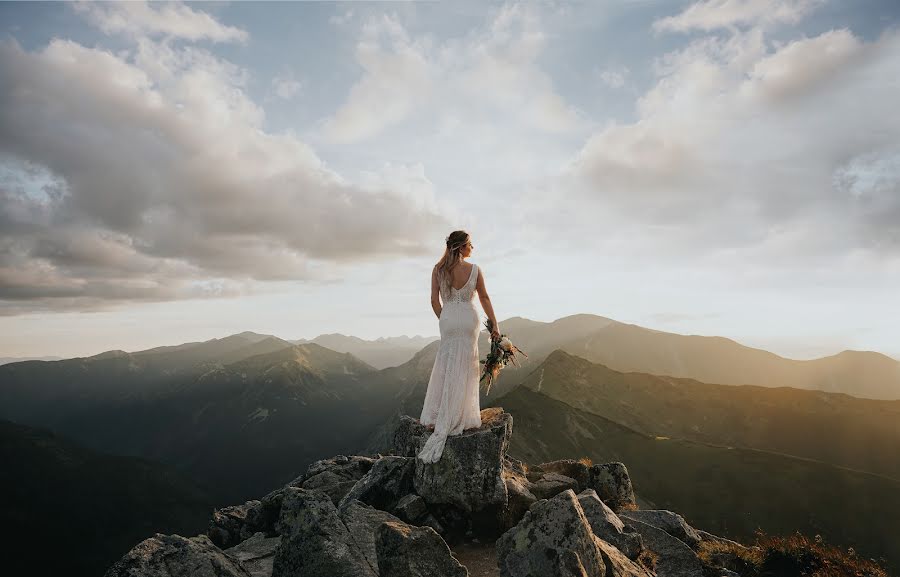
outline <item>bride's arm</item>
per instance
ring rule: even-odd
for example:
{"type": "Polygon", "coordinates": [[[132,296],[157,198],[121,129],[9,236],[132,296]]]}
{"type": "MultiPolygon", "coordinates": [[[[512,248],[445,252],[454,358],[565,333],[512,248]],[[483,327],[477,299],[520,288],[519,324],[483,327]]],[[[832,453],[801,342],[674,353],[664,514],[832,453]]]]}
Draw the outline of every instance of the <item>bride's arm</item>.
{"type": "Polygon", "coordinates": [[[440,318],[442,307],[439,297],[439,286],[437,272],[437,267],[434,267],[432,271],[431,280],[431,305],[437,317],[440,318]]]}
{"type": "Polygon", "coordinates": [[[480,302],[485,313],[492,322],[494,327],[499,331],[499,325],[494,312],[491,301],[486,289],[482,273],[479,266],[476,284],[476,290],[478,293],[480,302]]]}

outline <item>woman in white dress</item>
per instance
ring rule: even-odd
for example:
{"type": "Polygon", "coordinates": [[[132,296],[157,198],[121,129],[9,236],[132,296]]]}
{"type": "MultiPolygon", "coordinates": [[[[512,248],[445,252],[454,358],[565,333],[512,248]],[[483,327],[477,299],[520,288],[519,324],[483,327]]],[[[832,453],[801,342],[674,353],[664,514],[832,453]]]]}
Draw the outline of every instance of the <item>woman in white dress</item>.
{"type": "Polygon", "coordinates": [[[477,291],[482,308],[493,323],[492,337],[499,337],[499,328],[480,268],[476,264],[463,261],[472,253],[473,245],[467,232],[458,229],[447,237],[444,255],[433,269],[431,280],[431,305],[439,320],[440,344],[430,377],[421,415],[419,421],[433,431],[417,456],[427,463],[437,462],[441,457],[447,436],[457,434],[481,426],[479,395],[480,366],[478,344],[481,322],[472,298],[477,291]]]}

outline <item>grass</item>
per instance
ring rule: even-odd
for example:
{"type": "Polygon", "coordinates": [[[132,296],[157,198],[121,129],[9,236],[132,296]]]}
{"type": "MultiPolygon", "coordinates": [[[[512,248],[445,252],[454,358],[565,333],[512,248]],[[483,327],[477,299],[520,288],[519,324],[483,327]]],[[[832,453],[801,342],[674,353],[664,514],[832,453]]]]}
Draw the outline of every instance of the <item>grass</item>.
{"type": "Polygon", "coordinates": [[[746,577],[889,577],[887,572],[873,559],[861,558],[852,547],[845,550],[826,543],[819,534],[811,538],[798,532],[785,536],[769,535],[758,529],[755,543],[744,549],[731,544],[708,541],[701,543],[698,555],[705,564],[710,565],[721,563],[723,558],[727,559],[726,567],[746,577]]]}

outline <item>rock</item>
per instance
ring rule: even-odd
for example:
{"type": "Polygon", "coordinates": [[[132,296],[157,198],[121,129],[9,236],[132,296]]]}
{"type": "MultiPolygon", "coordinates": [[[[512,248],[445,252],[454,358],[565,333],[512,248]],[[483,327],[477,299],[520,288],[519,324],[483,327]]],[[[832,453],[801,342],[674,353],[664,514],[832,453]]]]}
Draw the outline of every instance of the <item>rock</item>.
{"type": "Polygon", "coordinates": [[[537,501],[537,497],[529,490],[531,483],[527,480],[524,470],[505,468],[503,474],[504,481],[507,489],[508,500],[506,508],[502,514],[500,529],[505,531],[514,526],[520,521],[533,503],[537,501]]]}
{"type": "Polygon", "coordinates": [[[641,521],[663,530],[682,541],[695,551],[699,545],[701,538],[695,529],[689,525],[681,515],[667,510],[633,510],[621,512],[621,516],[630,519],[641,521]]]}
{"type": "Polygon", "coordinates": [[[703,564],[691,548],[679,539],[656,527],[634,519],[627,519],[622,515],[623,522],[641,534],[644,546],[658,556],[655,569],[658,577],[700,577],[704,575],[703,564]]]}
{"type": "Polygon", "coordinates": [[[208,536],[203,535],[187,538],[177,535],[166,535],[157,532],[153,537],[144,540],[134,547],[106,571],[105,577],[251,577],[251,573],[244,568],[237,559],[222,551],[214,545],[208,536]]]}
{"type": "Polygon", "coordinates": [[[595,536],[595,542],[600,552],[604,562],[606,571],[606,577],[656,577],[654,574],[625,556],[624,553],[610,543],[600,538],[595,536]]]}
{"type": "Polygon", "coordinates": [[[423,438],[427,435],[426,427],[419,421],[407,415],[401,416],[393,433],[391,443],[390,453],[394,455],[409,457],[416,457],[424,441],[423,438]]]}
{"type": "Polygon", "coordinates": [[[747,549],[747,547],[740,543],[721,537],[714,535],[702,530],[694,529],[702,541],[709,541],[718,543],[723,544],[727,544],[740,549],[747,549]]]}
{"type": "Polygon", "coordinates": [[[531,482],[530,491],[538,499],[542,499],[549,498],[565,490],[570,489],[574,491],[578,491],[578,482],[571,478],[557,473],[542,473],[539,478],[531,482]]]}
{"type": "Polygon", "coordinates": [[[468,572],[451,553],[450,549],[440,536],[432,528],[411,526],[401,522],[384,522],[378,529],[376,539],[378,566],[380,577],[468,577],[468,572]]]}
{"type": "Polygon", "coordinates": [[[215,545],[223,549],[234,546],[250,536],[259,529],[251,524],[256,519],[251,513],[250,526],[248,526],[248,513],[261,504],[259,500],[249,500],[242,505],[230,506],[214,509],[207,531],[207,535],[215,545]]]}
{"type": "Polygon", "coordinates": [[[378,562],[376,548],[376,538],[378,529],[383,522],[402,522],[397,517],[356,500],[352,500],[339,513],[352,538],[363,554],[375,573],[378,574],[378,562]]]}
{"type": "Polygon", "coordinates": [[[239,544],[224,551],[226,553],[238,559],[253,577],[271,577],[273,570],[273,564],[275,552],[281,540],[281,536],[267,537],[264,532],[258,532],[239,544]]]}
{"type": "Polygon", "coordinates": [[[573,488],[576,493],[587,488],[590,481],[590,467],[581,461],[570,459],[563,459],[540,464],[532,469],[546,473],[556,473],[575,480],[578,488],[573,488]]]}
{"type": "Polygon", "coordinates": [[[565,577],[604,576],[606,565],[591,528],[573,491],[567,490],[551,498],[535,502],[519,523],[501,535],[496,542],[496,548],[501,577],[518,577],[541,576],[565,577]]]}
{"type": "Polygon", "coordinates": [[[626,527],[620,518],[607,506],[599,498],[593,489],[587,489],[576,496],[591,527],[594,534],[598,537],[614,546],[631,560],[636,560],[643,549],[643,543],[641,535],[632,529],[626,527]]]}
{"type": "Polygon", "coordinates": [[[345,481],[350,480],[358,480],[369,471],[377,459],[372,457],[356,455],[352,456],[338,455],[331,458],[316,461],[309,465],[305,473],[290,482],[287,486],[300,486],[308,480],[327,471],[345,481]]]}
{"type": "Polygon", "coordinates": [[[402,520],[410,523],[414,523],[425,516],[428,512],[424,500],[417,494],[412,493],[401,498],[393,512],[402,520]]]}
{"type": "Polygon", "coordinates": [[[431,511],[433,504],[450,505],[473,518],[473,525],[488,531],[495,530],[499,523],[499,517],[507,502],[507,490],[502,474],[506,452],[512,430],[512,416],[495,407],[481,410],[482,426],[475,430],[448,437],[440,460],[435,463],[425,463],[419,459],[415,459],[414,491],[423,498],[431,511]]]}
{"type": "Polygon", "coordinates": [[[273,563],[273,577],[376,577],[376,573],[342,521],[334,504],[327,495],[319,491],[288,487],[283,494],[283,502],[277,528],[282,537],[281,542],[276,551],[273,563]]]}
{"type": "Polygon", "coordinates": [[[402,497],[413,492],[414,459],[409,457],[393,456],[384,456],[377,460],[370,470],[361,478],[339,502],[338,507],[341,508],[353,500],[358,500],[382,510],[389,511],[394,509],[402,497]]]}
{"type": "Polygon", "coordinates": [[[619,462],[611,462],[613,463],[596,464],[590,467],[590,475],[587,488],[593,488],[601,500],[615,512],[625,509],[632,508],[636,506],[633,488],[627,469],[623,463],[619,462]]]}

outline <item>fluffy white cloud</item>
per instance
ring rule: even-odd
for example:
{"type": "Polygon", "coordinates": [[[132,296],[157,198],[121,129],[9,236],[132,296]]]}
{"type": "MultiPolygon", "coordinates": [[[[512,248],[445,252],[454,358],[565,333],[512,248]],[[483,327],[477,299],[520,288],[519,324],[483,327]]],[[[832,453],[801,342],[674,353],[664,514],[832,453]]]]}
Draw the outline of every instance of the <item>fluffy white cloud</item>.
{"type": "Polygon", "coordinates": [[[72,7],[83,14],[99,28],[108,34],[122,34],[135,37],[140,36],[163,36],[193,40],[207,39],[219,42],[246,42],[249,34],[238,28],[224,25],[204,11],[196,11],[181,3],[155,3],[151,5],[143,1],[122,2],[75,2],[72,7]]]}
{"type": "Polygon", "coordinates": [[[263,131],[264,111],[245,95],[246,72],[202,50],[141,38],[134,50],[115,54],[57,38],[37,52],[26,51],[12,40],[0,44],[0,202],[0,312],[8,314],[29,309],[91,307],[122,300],[159,300],[245,292],[261,281],[321,278],[322,272],[313,261],[341,263],[367,259],[377,254],[418,255],[427,252],[425,238],[439,236],[448,226],[433,203],[411,198],[414,192],[425,198],[434,193],[418,177],[399,189],[356,185],[328,168],[308,145],[291,135],[263,131]]]}
{"type": "Polygon", "coordinates": [[[848,30],[839,29],[781,44],[769,42],[761,27],[733,31],[728,37],[705,36],[658,60],[658,82],[636,103],[639,116],[635,122],[610,124],[591,136],[572,163],[567,184],[577,189],[613,222],[645,223],[639,235],[662,251],[685,245],[696,254],[711,250],[725,251],[740,247],[760,251],[775,259],[788,254],[829,257],[855,250],[873,251],[886,257],[900,256],[900,198],[896,168],[900,127],[894,104],[900,100],[900,86],[888,79],[900,77],[900,33],[889,32],[875,42],[865,43],[848,30]]]}
{"type": "Polygon", "coordinates": [[[436,112],[437,123],[447,122],[444,112],[465,109],[468,118],[491,117],[494,124],[506,119],[540,131],[562,133],[578,130],[584,119],[554,88],[552,80],[537,63],[547,41],[536,8],[527,5],[514,4],[499,6],[486,26],[463,36],[436,43],[430,36],[412,37],[397,17],[383,14],[366,21],[356,48],[356,59],[363,71],[361,78],[353,85],[345,102],[324,124],[326,136],[336,142],[355,142],[369,139],[423,111],[436,112]]]}
{"type": "Polygon", "coordinates": [[[679,14],[658,20],[652,25],[656,31],[676,31],[685,32],[693,30],[709,31],[715,29],[746,25],[781,23],[795,23],[811,10],[822,4],[825,0],[704,0],[694,3],[679,14]]]}

